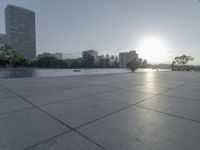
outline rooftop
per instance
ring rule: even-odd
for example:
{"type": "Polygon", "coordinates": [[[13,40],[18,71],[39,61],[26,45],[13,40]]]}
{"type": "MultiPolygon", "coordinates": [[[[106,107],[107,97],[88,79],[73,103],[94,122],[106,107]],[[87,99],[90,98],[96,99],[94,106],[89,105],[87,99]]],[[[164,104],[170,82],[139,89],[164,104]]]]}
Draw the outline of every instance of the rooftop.
{"type": "Polygon", "coordinates": [[[0,150],[7,150],[79,150],[128,150],[139,149],[158,150],[177,149],[186,150],[190,149],[195,150],[199,150],[200,144],[200,87],[200,77],[198,72],[148,72],[146,73],[135,73],[104,75],[95,75],[68,77],[28,78],[8,79],[0,80],[0,150]]]}
{"type": "Polygon", "coordinates": [[[29,9],[22,7],[14,5],[9,4],[9,6],[8,4],[6,8],[13,8],[20,9],[25,11],[29,11],[30,12],[35,13],[35,12],[29,9]]]}

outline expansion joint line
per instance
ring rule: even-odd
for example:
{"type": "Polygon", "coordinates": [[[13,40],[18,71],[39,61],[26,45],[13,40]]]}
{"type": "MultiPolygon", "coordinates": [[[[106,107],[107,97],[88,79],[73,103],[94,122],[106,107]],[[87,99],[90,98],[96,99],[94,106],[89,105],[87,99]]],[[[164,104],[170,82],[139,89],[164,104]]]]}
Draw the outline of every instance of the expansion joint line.
{"type": "MultiPolygon", "coordinates": [[[[44,113],[53,119],[57,121],[62,124],[62,125],[66,127],[72,131],[76,132],[78,134],[92,143],[98,147],[104,150],[106,150],[105,148],[90,138],[82,133],[78,131],[74,128],[69,125],[68,125],[62,121],[58,119],[52,115],[42,109],[28,100],[22,96],[16,93],[10,89],[3,85],[3,87],[18,97],[22,99],[33,106],[40,111],[44,113]]],[[[30,147],[23,149],[26,150],[31,149],[29,148],[34,146],[30,146],[30,147]]],[[[41,142],[40,143],[40,144],[43,143],[43,141],[41,142]]],[[[45,142],[45,141],[49,140],[48,139],[44,141],[45,142]]],[[[56,135],[55,137],[57,137],[56,135]]]]}

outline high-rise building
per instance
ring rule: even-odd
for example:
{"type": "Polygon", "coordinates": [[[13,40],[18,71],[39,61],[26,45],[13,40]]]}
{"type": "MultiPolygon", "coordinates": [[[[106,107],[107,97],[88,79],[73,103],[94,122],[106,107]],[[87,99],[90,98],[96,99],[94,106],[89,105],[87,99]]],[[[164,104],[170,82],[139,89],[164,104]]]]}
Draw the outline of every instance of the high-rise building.
{"type": "Polygon", "coordinates": [[[8,5],[5,10],[5,17],[6,29],[6,33],[8,41],[8,45],[9,44],[20,54],[26,58],[32,60],[30,59],[34,59],[36,56],[36,41],[35,22],[35,14],[33,11],[20,7],[13,5],[8,5]]]}
{"type": "Polygon", "coordinates": [[[7,36],[4,34],[0,34],[0,47],[5,46],[3,45],[7,44],[8,40],[7,42],[7,36]]]}
{"type": "Polygon", "coordinates": [[[129,53],[127,52],[123,52],[119,53],[119,64],[120,68],[126,68],[127,66],[128,61],[128,57],[129,53]]]}
{"type": "Polygon", "coordinates": [[[119,53],[119,64],[120,68],[126,68],[128,63],[132,60],[136,59],[137,62],[138,60],[138,53],[137,55],[136,51],[131,51],[127,52],[123,52],[119,53]]]}

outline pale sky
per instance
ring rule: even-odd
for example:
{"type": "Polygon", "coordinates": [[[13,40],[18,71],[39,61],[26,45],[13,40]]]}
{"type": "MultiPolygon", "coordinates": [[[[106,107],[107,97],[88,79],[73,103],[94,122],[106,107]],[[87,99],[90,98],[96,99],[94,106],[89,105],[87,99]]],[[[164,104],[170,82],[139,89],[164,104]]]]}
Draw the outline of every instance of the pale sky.
{"type": "Polygon", "coordinates": [[[194,56],[196,64],[200,64],[200,4],[199,0],[0,0],[0,33],[5,33],[4,10],[7,4],[13,4],[30,9],[36,12],[36,26],[37,48],[37,54],[44,52],[53,52],[74,53],[76,54],[84,50],[90,49],[94,49],[104,53],[117,54],[122,51],[136,50],[141,58],[147,58],[151,62],[160,63],[171,62],[174,56],[184,54],[194,56]]]}

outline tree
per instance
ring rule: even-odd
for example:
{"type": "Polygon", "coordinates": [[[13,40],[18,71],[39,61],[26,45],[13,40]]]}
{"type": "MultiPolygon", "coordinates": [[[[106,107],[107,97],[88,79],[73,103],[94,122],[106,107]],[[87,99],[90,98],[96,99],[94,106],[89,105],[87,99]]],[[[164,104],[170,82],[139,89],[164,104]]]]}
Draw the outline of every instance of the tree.
{"type": "Polygon", "coordinates": [[[78,60],[75,60],[71,63],[70,68],[81,68],[82,67],[82,63],[78,60]]]}
{"type": "Polygon", "coordinates": [[[0,61],[1,65],[0,63],[1,66],[5,66],[10,64],[10,60],[12,47],[10,45],[6,44],[0,48],[0,61]]]}
{"type": "Polygon", "coordinates": [[[49,57],[43,57],[38,60],[37,59],[36,65],[37,67],[48,68],[68,68],[68,63],[62,60],[57,59],[56,57],[51,56],[49,57]]]}
{"type": "Polygon", "coordinates": [[[130,61],[127,65],[127,66],[133,73],[139,66],[139,62],[135,59],[134,59],[130,61]]]}
{"type": "Polygon", "coordinates": [[[142,67],[145,68],[146,68],[148,63],[146,59],[145,58],[142,62],[142,67]]]}
{"type": "Polygon", "coordinates": [[[172,64],[171,67],[172,65],[172,70],[175,70],[176,67],[178,70],[185,70],[186,64],[188,64],[188,62],[193,61],[194,61],[194,58],[190,57],[192,56],[183,55],[181,56],[179,56],[175,57],[173,61],[172,60],[172,64]]]}
{"type": "Polygon", "coordinates": [[[21,66],[25,67],[23,66],[27,66],[31,63],[28,60],[23,57],[13,49],[10,45],[6,44],[4,46],[0,48],[0,66],[6,67],[4,66],[17,67],[21,66]]]}

